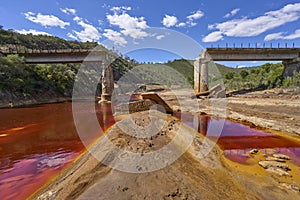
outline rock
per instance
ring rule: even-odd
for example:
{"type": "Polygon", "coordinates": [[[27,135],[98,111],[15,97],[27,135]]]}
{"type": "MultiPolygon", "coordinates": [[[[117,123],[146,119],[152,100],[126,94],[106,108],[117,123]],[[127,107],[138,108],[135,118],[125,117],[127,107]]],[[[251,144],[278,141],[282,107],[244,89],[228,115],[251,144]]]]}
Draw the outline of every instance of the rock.
{"type": "Polygon", "coordinates": [[[270,156],[269,155],[266,159],[266,161],[273,161],[282,162],[286,162],[286,160],[284,159],[274,157],[270,156]]]}
{"type": "Polygon", "coordinates": [[[295,185],[291,185],[287,183],[282,183],[279,185],[283,188],[289,189],[295,191],[296,192],[300,192],[300,188],[295,185]]]}
{"type": "Polygon", "coordinates": [[[265,170],[268,172],[277,174],[281,176],[290,176],[291,178],[291,175],[287,172],[284,170],[280,168],[274,167],[270,167],[265,170]]]}
{"type": "Polygon", "coordinates": [[[273,154],[272,156],[276,158],[287,160],[290,160],[290,157],[286,155],[282,154],[273,154]]]}
{"type": "Polygon", "coordinates": [[[276,151],[273,149],[268,148],[268,149],[265,150],[265,153],[268,154],[274,154],[276,151]]]}
{"type": "Polygon", "coordinates": [[[290,170],[290,169],[287,164],[274,161],[260,161],[258,164],[264,168],[267,169],[272,167],[276,168],[280,168],[286,170],[286,171],[290,170]]]}
{"type": "Polygon", "coordinates": [[[56,195],[57,192],[55,191],[48,191],[38,197],[37,199],[40,200],[50,200],[55,199],[56,195]]]}
{"type": "Polygon", "coordinates": [[[251,154],[255,154],[259,152],[259,150],[257,149],[253,149],[248,152],[251,154]]]}

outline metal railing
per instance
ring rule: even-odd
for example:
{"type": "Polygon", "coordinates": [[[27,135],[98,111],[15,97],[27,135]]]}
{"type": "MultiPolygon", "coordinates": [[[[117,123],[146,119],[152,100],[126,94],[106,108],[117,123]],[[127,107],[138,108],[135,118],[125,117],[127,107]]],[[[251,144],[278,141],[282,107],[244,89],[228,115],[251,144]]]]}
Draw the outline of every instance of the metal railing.
{"type": "Polygon", "coordinates": [[[292,43],[274,43],[276,44],[270,43],[246,43],[248,44],[240,43],[225,43],[225,45],[222,45],[222,46],[218,44],[215,46],[212,44],[210,48],[228,48],[232,49],[251,48],[267,48],[271,49],[278,48],[287,48],[285,49],[297,48],[294,42],[292,43]]]}

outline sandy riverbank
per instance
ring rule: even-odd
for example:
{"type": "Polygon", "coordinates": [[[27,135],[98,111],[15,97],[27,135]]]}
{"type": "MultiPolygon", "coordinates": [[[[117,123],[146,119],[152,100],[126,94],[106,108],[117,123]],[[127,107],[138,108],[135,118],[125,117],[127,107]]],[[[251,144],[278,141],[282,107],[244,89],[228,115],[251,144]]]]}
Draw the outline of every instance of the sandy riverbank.
{"type": "MultiPolygon", "coordinates": [[[[181,127],[181,136],[174,146],[172,154],[184,149],[186,143],[189,143],[189,138],[192,138],[190,147],[174,162],[168,163],[168,157],[165,157],[167,163],[165,167],[152,172],[147,172],[147,166],[150,170],[155,164],[149,160],[142,165],[137,165],[135,173],[131,173],[120,171],[118,167],[124,165],[123,159],[127,159],[119,150],[111,150],[105,140],[99,140],[99,146],[96,145],[92,151],[94,156],[89,153],[83,155],[67,170],[63,173],[54,181],[32,197],[34,199],[147,199],[295,199],[299,198],[299,192],[292,189],[299,187],[300,178],[296,176],[298,168],[289,163],[294,175],[293,177],[281,177],[274,175],[270,176],[264,169],[257,165],[253,166],[246,166],[231,162],[224,157],[221,150],[192,129],[184,125],[174,117],[168,116],[167,121],[161,130],[151,138],[143,139],[139,139],[130,136],[121,129],[117,124],[108,131],[107,136],[112,143],[120,149],[136,153],[141,156],[140,160],[149,153],[157,151],[171,141],[181,127]],[[201,156],[212,147],[205,159],[201,156]],[[117,169],[112,168],[105,165],[115,166],[117,169]],[[140,170],[141,173],[136,173],[140,170]]],[[[135,122],[145,127],[149,124],[148,111],[137,113],[132,115],[135,122]]],[[[158,112],[154,115],[157,120],[164,119],[164,115],[158,112]]]]}

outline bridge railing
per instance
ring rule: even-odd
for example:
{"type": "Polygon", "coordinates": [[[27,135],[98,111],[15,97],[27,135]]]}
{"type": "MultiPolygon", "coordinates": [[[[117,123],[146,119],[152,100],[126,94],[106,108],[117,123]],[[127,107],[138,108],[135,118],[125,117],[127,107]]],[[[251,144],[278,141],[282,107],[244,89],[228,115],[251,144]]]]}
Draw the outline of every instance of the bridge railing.
{"type": "Polygon", "coordinates": [[[278,48],[296,48],[296,44],[294,42],[292,43],[273,43],[275,44],[271,43],[245,43],[247,44],[241,43],[226,43],[222,45],[216,44],[218,45],[214,46],[213,43],[210,48],[239,48],[237,49],[244,48],[278,48]]]}
{"type": "Polygon", "coordinates": [[[93,49],[57,49],[31,49],[23,47],[15,46],[2,46],[4,47],[0,47],[0,53],[5,54],[24,54],[39,53],[43,53],[47,54],[54,53],[68,53],[77,52],[81,53],[85,52],[89,52],[93,49]]]}

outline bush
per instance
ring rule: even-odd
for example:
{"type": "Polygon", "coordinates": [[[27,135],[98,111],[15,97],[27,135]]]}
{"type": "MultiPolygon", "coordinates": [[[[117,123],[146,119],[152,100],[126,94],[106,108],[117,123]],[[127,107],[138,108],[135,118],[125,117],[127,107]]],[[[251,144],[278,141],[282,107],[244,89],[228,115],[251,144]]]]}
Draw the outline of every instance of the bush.
{"type": "Polygon", "coordinates": [[[228,79],[229,80],[234,78],[234,73],[233,72],[229,72],[225,74],[225,79],[228,79]]]}
{"type": "Polygon", "coordinates": [[[242,70],[240,73],[240,75],[243,79],[247,77],[249,74],[249,72],[245,70],[242,70]]]}

